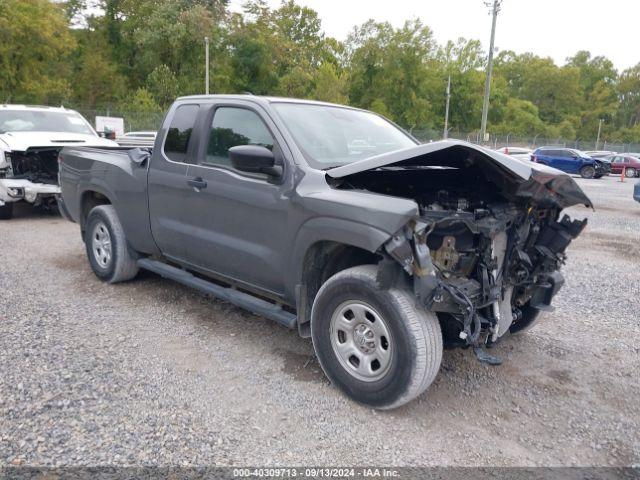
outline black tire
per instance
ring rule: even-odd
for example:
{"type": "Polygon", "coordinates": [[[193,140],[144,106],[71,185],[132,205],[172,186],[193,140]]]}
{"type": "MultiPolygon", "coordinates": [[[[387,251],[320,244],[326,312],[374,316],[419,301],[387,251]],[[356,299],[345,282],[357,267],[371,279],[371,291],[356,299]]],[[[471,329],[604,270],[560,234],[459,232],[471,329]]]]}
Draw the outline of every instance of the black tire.
{"type": "MultiPolygon", "coordinates": [[[[397,289],[379,289],[376,280],[377,267],[373,264],[351,268],[338,273],[325,282],[316,296],[312,310],[311,331],[314,348],[322,369],[333,384],[354,400],[378,409],[392,409],[409,402],[424,392],[436,377],[441,364],[443,345],[441,329],[435,314],[416,308],[414,296],[408,291],[397,289]],[[380,320],[389,333],[386,343],[389,354],[383,372],[370,374],[381,376],[364,380],[357,378],[356,367],[345,366],[345,354],[341,359],[333,343],[339,342],[340,336],[333,335],[333,318],[340,312],[348,311],[353,302],[373,310],[377,316],[372,321],[353,315],[354,328],[350,336],[355,337],[357,327],[367,323],[373,325],[380,320]]],[[[375,350],[372,356],[362,356],[369,365],[369,370],[373,370],[376,359],[371,360],[379,350],[375,350]]],[[[376,347],[384,348],[385,336],[376,337],[376,347]]],[[[361,344],[356,348],[367,348],[361,344]]]]}
{"type": "Polygon", "coordinates": [[[109,283],[115,283],[129,280],[135,277],[139,270],[136,260],[137,255],[130,248],[127,243],[122,226],[112,205],[101,205],[92,209],[87,217],[84,241],[89,261],[93,271],[97,277],[109,283]]]}
{"type": "Polygon", "coordinates": [[[1,206],[0,207],[0,220],[8,220],[12,218],[13,214],[13,204],[12,202],[8,202],[1,206]]]}
{"type": "Polygon", "coordinates": [[[626,168],[625,170],[625,174],[626,178],[634,178],[637,176],[638,172],[635,168],[626,168]]]}
{"type": "Polygon", "coordinates": [[[596,172],[594,167],[590,165],[586,165],[580,169],[579,173],[581,177],[587,179],[591,179],[595,177],[596,173],[596,172]]]}
{"type": "Polygon", "coordinates": [[[603,174],[598,174],[594,175],[595,180],[596,179],[599,179],[603,177],[603,174]]]}
{"type": "Polygon", "coordinates": [[[510,326],[509,331],[511,335],[517,335],[526,332],[536,324],[540,318],[542,312],[541,311],[530,306],[527,305],[522,308],[522,317],[510,326]]]}

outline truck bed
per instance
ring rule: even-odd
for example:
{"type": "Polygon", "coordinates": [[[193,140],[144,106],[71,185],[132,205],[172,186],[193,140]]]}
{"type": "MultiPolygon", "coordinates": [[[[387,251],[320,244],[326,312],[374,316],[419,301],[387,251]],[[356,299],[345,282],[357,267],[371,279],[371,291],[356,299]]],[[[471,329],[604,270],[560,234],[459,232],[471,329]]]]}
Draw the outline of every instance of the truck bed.
{"type": "Polygon", "coordinates": [[[124,226],[132,231],[128,239],[132,247],[141,252],[151,253],[155,251],[150,231],[148,210],[147,187],[147,159],[151,153],[151,147],[94,147],[71,146],[63,148],[60,154],[60,181],[61,195],[59,203],[62,214],[73,221],[79,223],[82,229],[83,209],[110,201],[120,212],[127,212],[121,219],[124,226]]]}

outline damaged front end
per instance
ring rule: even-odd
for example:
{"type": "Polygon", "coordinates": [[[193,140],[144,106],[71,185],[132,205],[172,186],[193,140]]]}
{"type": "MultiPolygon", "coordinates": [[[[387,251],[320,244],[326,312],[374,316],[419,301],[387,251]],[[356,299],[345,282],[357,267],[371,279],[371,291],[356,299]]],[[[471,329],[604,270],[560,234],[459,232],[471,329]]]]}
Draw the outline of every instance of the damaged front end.
{"type": "Polygon", "coordinates": [[[525,210],[497,206],[467,210],[439,210],[440,204],[431,204],[421,212],[421,219],[408,225],[384,246],[388,254],[403,265],[413,278],[413,286],[417,301],[426,308],[439,314],[447,342],[477,347],[495,342],[508,331],[520,330],[531,325],[540,311],[551,310],[551,300],[563,285],[564,280],[559,270],[565,259],[566,246],[586,227],[586,221],[571,220],[566,216],[556,222],[557,212],[553,210],[529,208],[525,210]]]}
{"type": "Polygon", "coordinates": [[[532,325],[541,311],[550,311],[552,299],[564,283],[560,269],[566,258],[565,249],[585,228],[587,220],[572,220],[560,212],[563,208],[580,203],[592,207],[589,200],[570,177],[552,169],[539,168],[509,157],[494,157],[493,153],[467,143],[441,142],[441,148],[420,145],[415,152],[405,152],[403,158],[368,168],[364,165],[333,177],[335,187],[378,192],[414,199],[419,207],[419,215],[393,236],[383,247],[388,260],[381,264],[381,282],[389,281],[398,263],[411,279],[418,304],[438,314],[446,344],[474,347],[479,358],[490,363],[499,363],[498,359],[488,355],[480,347],[489,346],[509,331],[515,333],[532,325]]]}
{"type": "Polygon", "coordinates": [[[0,161],[0,206],[10,202],[25,201],[37,205],[41,205],[45,207],[55,207],[55,196],[61,192],[58,183],[58,153],[61,148],[52,148],[33,148],[23,151],[2,152],[3,157],[0,161]]]}

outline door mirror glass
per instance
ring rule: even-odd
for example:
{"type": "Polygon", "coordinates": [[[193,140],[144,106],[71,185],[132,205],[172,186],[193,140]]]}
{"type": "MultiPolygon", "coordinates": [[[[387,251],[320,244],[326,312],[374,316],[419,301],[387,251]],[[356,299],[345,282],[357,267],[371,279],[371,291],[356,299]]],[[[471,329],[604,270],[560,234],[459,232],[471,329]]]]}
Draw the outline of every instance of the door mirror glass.
{"type": "Polygon", "coordinates": [[[264,146],[256,145],[242,145],[231,147],[228,151],[231,164],[234,168],[240,171],[252,173],[262,173],[274,176],[279,176],[282,172],[282,167],[275,165],[275,158],[273,152],[264,146]]]}

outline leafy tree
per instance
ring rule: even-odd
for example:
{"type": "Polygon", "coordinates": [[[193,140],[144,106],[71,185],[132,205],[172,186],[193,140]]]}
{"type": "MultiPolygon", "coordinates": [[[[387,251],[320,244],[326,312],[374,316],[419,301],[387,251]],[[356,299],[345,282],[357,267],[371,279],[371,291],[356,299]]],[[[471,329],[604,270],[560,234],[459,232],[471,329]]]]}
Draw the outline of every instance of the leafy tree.
{"type": "Polygon", "coordinates": [[[435,63],[435,45],[431,31],[418,20],[406,22],[402,28],[395,29],[388,23],[377,23],[372,20],[353,30],[347,41],[347,51],[351,53],[349,64],[350,71],[348,89],[349,98],[353,104],[366,108],[382,109],[382,105],[392,119],[409,128],[423,128],[433,123],[432,109],[428,94],[429,81],[438,73],[429,67],[435,63]]]}
{"type": "Polygon", "coordinates": [[[312,94],[312,98],[318,100],[342,104],[349,102],[346,93],[346,85],[347,81],[346,74],[339,74],[336,66],[332,63],[326,62],[321,65],[315,73],[314,80],[314,90],[312,94]]]}
{"type": "MultiPolygon", "coordinates": [[[[451,96],[449,125],[460,130],[467,131],[474,130],[480,126],[485,78],[484,68],[485,64],[485,54],[482,49],[479,41],[460,38],[455,43],[450,41],[438,51],[438,63],[442,65],[440,80],[436,90],[437,94],[433,100],[437,113],[438,118],[444,119],[445,96],[444,98],[447,79],[451,76],[451,96]]],[[[492,86],[492,114],[499,103],[495,97],[498,79],[494,78],[492,86]]],[[[500,120],[492,118],[494,124],[500,120]]],[[[434,90],[433,86],[430,90],[434,90]]]]}
{"type": "Polygon", "coordinates": [[[640,62],[637,65],[624,71],[620,76],[618,84],[619,108],[617,118],[618,122],[622,128],[633,128],[640,123],[640,62]]]}
{"type": "Polygon", "coordinates": [[[570,66],[557,67],[550,58],[543,58],[527,53],[520,55],[516,55],[511,52],[503,52],[498,57],[496,63],[496,75],[504,77],[509,88],[510,96],[528,100],[538,107],[541,119],[547,123],[560,123],[566,116],[580,114],[580,73],[578,68],[570,66]]]}
{"type": "Polygon", "coordinates": [[[71,84],[66,80],[67,66],[66,60],[75,47],[75,41],[70,32],[65,10],[61,6],[46,0],[3,0],[0,4],[0,96],[3,100],[58,104],[71,98],[71,84]]]}
{"type": "MultiPolygon", "coordinates": [[[[72,101],[83,108],[121,110],[132,128],[155,128],[164,108],[178,95],[204,92],[204,36],[210,39],[211,62],[210,73],[211,92],[243,92],[317,99],[368,108],[391,118],[407,129],[439,129],[443,128],[446,81],[451,77],[450,127],[459,131],[476,131],[480,124],[485,77],[486,55],[478,40],[461,38],[438,46],[428,27],[416,19],[396,28],[386,22],[369,21],[354,28],[345,43],[326,36],[317,12],[292,0],[285,0],[275,9],[265,0],[247,0],[242,14],[229,12],[229,0],[0,0],[0,100],[55,104],[72,101]]],[[[604,120],[601,139],[640,143],[640,64],[618,73],[609,59],[581,50],[559,66],[549,58],[506,50],[496,56],[489,114],[489,131],[494,134],[594,139],[600,120],[604,120]]]]}
{"type": "Polygon", "coordinates": [[[115,103],[126,91],[126,79],[117,71],[117,67],[112,63],[99,51],[83,51],[76,62],[74,78],[75,87],[73,91],[73,100],[84,106],[92,108],[115,103]]]}
{"type": "Polygon", "coordinates": [[[144,88],[139,88],[132,94],[123,98],[117,108],[118,114],[124,116],[126,123],[126,127],[130,130],[147,130],[156,128],[163,114],[163,109],[155,100],[149,91],[144,88]]]}
{"type": "Polygon", "coordinates": [[[581,120],[577,133],[582,137],[592,137],[596,135],[600,118],[610,120],[615,114],[618,104],[616,88],[617,73],[611,61],[604,57],[600,56],[592,58],[590,53],[586,51],[581,51],[567,59],[567,65],[578,69],[580,77],[580,85],[582,92],[582,96],[580,100],[581,120]]]}
{"type": "Polygon", "coordinates": [[[146,85],[147,89],[157,103],[162,106],[167,107],[178,95],[180,90],[178,80],[175,75],[167,65],[161,64],[152,71],[147,78],[146,85]]]}
{"type": "Polygon", "coordinates": [[[545,131],[545,126],[540,118],[538,109],[532,102],[515,98],[510,98],[507,102],[504,111],[504,116],[501,124],[496,127],[497,132],[503,134],[512,134],[516,136],[523,136],[534,135],[545,131]]]}

